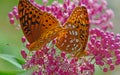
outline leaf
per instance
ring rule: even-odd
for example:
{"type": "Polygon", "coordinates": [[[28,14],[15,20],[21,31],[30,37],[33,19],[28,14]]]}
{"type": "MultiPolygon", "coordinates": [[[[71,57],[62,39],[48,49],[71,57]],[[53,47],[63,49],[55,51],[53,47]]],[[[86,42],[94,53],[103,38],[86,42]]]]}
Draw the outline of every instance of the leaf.
{"type": "Polygon", "coordinates": [[[23,62],[17,58],[11,55],[4,54],[0,54],[0,75],[15,75],[19,73],[24,72],[24,70],[23,70],[21,65],[23,62]]]}

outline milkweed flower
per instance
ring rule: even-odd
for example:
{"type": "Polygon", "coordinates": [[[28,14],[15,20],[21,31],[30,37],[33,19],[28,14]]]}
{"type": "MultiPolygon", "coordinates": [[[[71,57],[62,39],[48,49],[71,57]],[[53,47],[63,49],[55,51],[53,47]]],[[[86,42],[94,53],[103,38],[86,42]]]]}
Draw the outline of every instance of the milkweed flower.
{"type": "Polygon", "coordinates": [[[94,56],[93,57],[95,61],[96,65],[98,65],[102,68],[104,72],[107,72],[109,70],[114,70],[115,66],[115,65],[119,65],[120,63],[120,55],[119,57],[120,53],[120,34],[116,34],[116,36],[113,32],[105,31],[101,30],[97,28],[93,29],[91,29],[90,34],[90,41],[88,43],[88,51],[90,52],[90,56],[94,56]]]}
{"type": "MultiPolygon", "coordinates": [[[[95,71],[95,65],[97,65],[101,67],[103,71],[103,72],[107,72],[109,70],[114,70],[116,65],[119,65],[120,63],[120,34],[114,34],[113,32],[109,32],[108,29],[108,28],[112,29],[113,28],[113,24],[111,21],[111,20],[114,16],[114,14],[112,10],[107,7],[107,5],[108,5],[106,0],[72,0],[74,1],[67,0],[63,0],[63,2],[62,4],[60,3],[56,0],[50,5],[47,5],[48,1],[49,0],[43,0],[43,5],[38,4],[33,0],[29,0],[34,6],[41,10],[46,11],[53,14],[59,21],[62,25],[65,23],[67,19],[70,15],[73,9],[77,6],[84,6],[87,8],[89,17],[90,25],[90,29],[89,34],[90,34],[88,42],[86,49],[87,49],[88,53],[86,56],[79,59],[79,58],[70,57],[68,53],[63,52],[59,52],[57,48],[53,45],[55,45],[55,40],[52,41],[51,45],[45,45],[42,49],[37,51],[31,52],[31,54],[28,54],[24,51],[26,50],[21,50],[21,54],[25,60],[26,62],[23,66],[24,69],[34,69],[33,71],[33,75],[76,75],[93,75],[95,71]],[[92,26],[96,26],[96,28],[92,28],[92,26]]],[[[12,11],[13,12],[9,12],[8,16],[11,24],[15,24],[15,19],[17,20],[19,19],[18,14],[18,8],[16,7],[14,7],[12,11]]],[[[26,47],[30,46],[28,45],[30,44],[25,42],[27,41],[26,40],[24,36],[21,41],[25,44],[26,43],[26,47]]]]}
{"type": "Polygon", "coordinates": [[[49,75],[53,74],[60,75],[80,75],[78,74],[82,75],[86,75],[90,74],[93,75],[94,71],[94,65],[87,61],[83,59],[80,60],[82,61],[81,64],[77,58],[70,58],[66,56],[68,55],[64,52],[60,53],[56,53],[56,49],[53,48],[51,49],[46,46],[44,47],[42,48],[44,49],[37,51],[33,52],[32,56],[27,56],[26,58],[26,54],[25,51],[23,51],[21,52],[23,57],[24,59],[25,57],[26,62],[23,66],[23,68],[27,69],[34,68],[35,68],[35,72],[34,70],[33,75],[44,75],[42,74],[49,75]]]}

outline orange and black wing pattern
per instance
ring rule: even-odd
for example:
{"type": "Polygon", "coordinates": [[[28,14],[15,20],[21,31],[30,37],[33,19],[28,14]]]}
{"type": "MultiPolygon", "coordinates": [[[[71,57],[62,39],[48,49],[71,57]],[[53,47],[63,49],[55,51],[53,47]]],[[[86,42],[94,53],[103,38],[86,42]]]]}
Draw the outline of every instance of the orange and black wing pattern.
{"type": "Polygon", "coordinates": [[[66,33],[63,32],[62,31],[56,39],[56,46],[61,50],[69,53],[73,53],[76,57],[79,57],[85,54],[85,48],[88,40],[89,32],[89,22],[87,10],[84,6],[79,7],[79,6],[75,8],[72,13],[68,19],[65,23],[64,25],[64,29],[66,29],[66,33]]]}
{"type": "Polygon", "coordinates": [[[49,42],[56,37],[57,34],[60,29],[61,31],[61,28],[58,21],[57,20],[52,14],[45,12],[42,11],[36,7],[27,0],[19,0],[18,9],[19,16],[20,22],[21,27],[25,36],[30,44],[29,49],[30,50],[37,50],[41,49],[42,46],[49,42]]]}

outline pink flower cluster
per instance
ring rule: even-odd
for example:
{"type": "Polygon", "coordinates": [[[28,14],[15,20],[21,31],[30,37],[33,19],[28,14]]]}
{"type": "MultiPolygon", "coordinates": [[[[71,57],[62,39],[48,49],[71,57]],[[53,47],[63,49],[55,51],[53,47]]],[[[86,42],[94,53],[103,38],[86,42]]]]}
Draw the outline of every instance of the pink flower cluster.
{"type": "Polygon", "coordinates": [[[119,65],[120,63],[120,34],[116,34],[116,36],[113,32],[105,31],[101,30],[97,28],[93,29],[91,29],[90,34],[90,41],[88,43],[88,51],[90,52],[90,56],[93,56],[96,64],[103,68],[103,71],[106,72],[109,70],[114,70],[115,66],[115,65],[119,65]]]}
{"type": "MultiPolygon", "coordinates": [[[[24,69],[29,69],[34,68],[34,70],[33,75],[44,75],[42,74],[49,75],[93,75],[95,71],[95,65],[99,65],[103,70],[105,72],[107,72],[109,70],[114,70],[115,66],[120,64],[120,34],[116,34],[116,35],[112,32],[107,31],[108,28],[113,28],[113,25],[111,21],[110,21],[111,19],[114,15],[112,10],[107,8],[107,4],[106,0],[72,0],[74,1],[67,0],[63,0],[63,4],[60,3],[56,0],[50,5],[47,6],[48,0],[43,0],[43,5],[38,4],[33,0],[29,0],[32,4],[41,10],[51,13],[61,22],[61,24],[65,23],[72,11],[76,6],[84,6],[87,8],[89,16],[90,23],[90,27],[91,26],[95,25],[97,28],[91,28],[90,31],[90,38],[88,42],[87,49],[89,53],[87,56],[80,59],[69,57],[69,54],[68,54],[64,52],[58,52],[58,51],[54,46],[54,42],[53,40],[52,47],[44,46],[41,50],[32,52],[31,51],[32,55],[27,55],[27,54],[24,49],[23,51],[22,49],[21,53],[26,62],[23,66],[24,69]]],[[[19,19],[18,14],[17,7],[14,7],[12,12],[10,12],[8,16],[9,16],[10,22],[11,24],[15,24],[14,20],[16,19],[17,20],[19,19]]],[[[26,40],[24,36],[22,39],[23,44],[24,43],[26,43],[26,40]]],[[[26,47],[29,45],[27,42],[26,47]]]]}
{"type": "Polygon", "coordinates": [[[18,21],[19,17],[18,13],[18,9],[15,5],[15,7],[13,7],[13,11],[8,13],[8,16],[10,20],[11,25],[12,24],[14,24],[14,15],[16,20],[17,19],[18,21]]]}
{"type": "Polygon", "coordinates": [[[70,58],[66,56],[68,55],[64,52],[58,53],[57,54],[56,49],[52,48],[48,48],[46,45],[42,50],[36,51],[32,53],[32,56],[27,55],[27,53],[23,50],[22,49],[21,53],[23,57],[26,61],[26,62],[23,66],[23,68],[28,69],[35,68],[35,69],[32,75],[86,75],[90,74],[88,75],[93,75],[94,71],[94,65],[84,59],[81,59],[81,64],[77,58],[70,58]]]}
{"type": "Polygon", "coordinates": [[[18,8],[15,6],[14,6],[12,11],[8,13],[9,20],[10,24],[14,25],[16,29],[20,29],[20,25],[17,23],[19,19],[18,8]],[[15,22],[15,20],[16,20],[16,21],[15,22]]]}

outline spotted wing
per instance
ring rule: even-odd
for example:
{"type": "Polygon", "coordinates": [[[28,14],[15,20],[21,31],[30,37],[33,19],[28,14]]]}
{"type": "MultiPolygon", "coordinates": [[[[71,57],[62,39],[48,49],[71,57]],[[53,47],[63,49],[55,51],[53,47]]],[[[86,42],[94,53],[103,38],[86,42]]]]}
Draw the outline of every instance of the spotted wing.
{"type": "Polygon", "coordinates": [[[57,37],[55,36],[58,36],[59,31],[63,30],[62,29],[59,24],[59,23],[55,17],[51,14],[44,12],[43,17],[42,30],[44,30],[38,39],[39,40],[37,40],[33,43],[31,45],[29,49],[32,50],[38,50],[44,46],[45,44],[49,42],[55,38],[57,37]]]}
{"type": "Polygon", "coordinates": [[[43,14],[44,13],[30,3],[28,0],[19,0],[18,9],[19,16],[21,28],[22,28],[23,32],[29,43],[34,43],[32,42],[37,41],[35,40],[39,38],[37,37],[39,37],[41,33],[40,34],[41,30],[42,19],[43,15],[42,17],[43,14]]]}
{"type": "Polygon", "coordinates": [[[89,32],[89,23],[87,9],[83,6],[81,7],[77,7],[75,8],[70,16],[64,25],[65,30],[66,28],[66,33],[61,32],[57,38],[56,39],[56,46],[61,50],[69,53],[73,53],[76,57],[80,57],[84,53],[88,38],[89,32]]]}
{"type": "Polygon", "coordinates": [[[58,21],[57,20],[53,15],[46,12],[44,12],[39,9],[32,4],[27,0],[19,0],[18,8],[20,23],[22,29],[25,36],[30,44],[29,49],[31,50],[42,49],[40,48],[51,40],[55,38],[57,33],[61,28],[58,21]]]}

